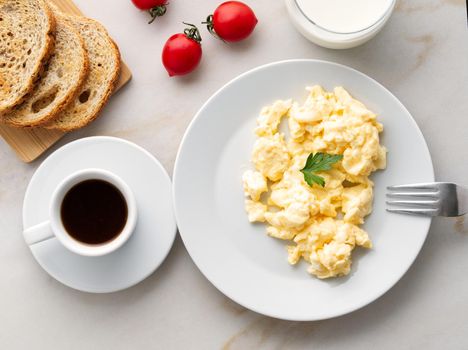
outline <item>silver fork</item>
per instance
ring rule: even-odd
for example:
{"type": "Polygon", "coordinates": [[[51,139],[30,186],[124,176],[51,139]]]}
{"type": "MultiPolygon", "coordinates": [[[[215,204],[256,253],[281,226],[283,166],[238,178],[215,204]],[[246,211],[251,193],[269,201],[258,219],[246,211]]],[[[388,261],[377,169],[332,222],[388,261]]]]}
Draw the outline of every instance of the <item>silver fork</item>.
{"type": "Polygon", "coordinates": [[[387,211],[394,213],[428,216],[439,216],[454,217],[464,215],[468,212],[468,189],[453,183],[438,182],[432,183],[424,183],[393,186],[387,187],[387,211]]]}

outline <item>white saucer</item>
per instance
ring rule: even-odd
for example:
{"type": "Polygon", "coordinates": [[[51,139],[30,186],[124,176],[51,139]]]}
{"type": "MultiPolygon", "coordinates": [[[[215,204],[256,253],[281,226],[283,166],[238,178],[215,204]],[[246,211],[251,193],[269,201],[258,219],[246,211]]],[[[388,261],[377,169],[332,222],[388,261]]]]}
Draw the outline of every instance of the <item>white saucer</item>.
{"type": "Polygon", "coordinates": [[[95,293],[115,292],[132,286],[143,280],[156,270],[164,260],[172,246],[177,230],[172,207],[171,180],[162,165],[146,150],[128,141],[116,138],[99,136],[82,139],[68,144],[56,151],[41,164],[33,176],[27,189],[23,207],[23,224],[25,228],[38,224],[48,219],[48,206],[52,192],[62,179],[74,172],[86,168],[101,168],[115,173],[129,185],[135,196],[138,208],[138,222],[134,233],[127,243],[114,253],[100,257],[85,257],[70,252],[54,238],[30,247],[33,255],[41,266],[53,277],[65,285],[78,290],[95,293]]]}

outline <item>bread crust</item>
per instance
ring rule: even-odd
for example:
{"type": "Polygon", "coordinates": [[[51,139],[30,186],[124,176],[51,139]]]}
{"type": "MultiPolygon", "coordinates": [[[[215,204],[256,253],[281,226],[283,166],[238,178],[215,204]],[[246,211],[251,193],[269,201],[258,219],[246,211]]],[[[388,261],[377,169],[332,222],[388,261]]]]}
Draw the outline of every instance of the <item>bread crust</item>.
{"type": "MultiPolygon", "coordinates": [[[[66,108],[77,96],[86,80],[89,70],[89,60],[86,51],[84,41],[77,29],[76,29],[65,21],[61,21],[60,26],[66,26],[68,30],[74,33],[79,41],[81,46],[83,65],[81,68],[78,79],[78,83],[63,97],[59,103],[55,104],[53,109],[46,115],[41,118],[34,121],[24,120],[22,118],[8,117],[8,113],[4,121],[5,123],[15,127],[24,128],[39,127],[47,124],[51,121],[56,118],[58,114],[66,108]]],[[[59,17],[56,22],[60,21],[59,17]]]]}
{"type": "Polygon", "coordinates": [[[97,118],[113,92],[119,80],[121,68],[121,59],[120,52],[117,45],[109,35],[104,26],[98,22],[92,19],[74,16],[66,16],[72,21],[81,21],[82,23],[87,22],[92,25],[99,26],[106,37],[111,47],[109,47],[111,55],[113,55],[116,62],[114,69],[110,74],[110,81],[103,95],[98,104],[94,107],[92,112],[80,121],[72,124],[74,125],[66,125],[53,121],[43,126],[46,128],[59,130],[67,132],[79,129],[85,127],[97,118]]]}
{"type": "Polygon", "coordinates": [[[44,0],[35,0],[41,5],[48,20],[48,27],[45,34],[45,42],[44,49],[41,56],[34,66],[33,73],[28,79],[27,84],[23,88],[20,94],[9,104],[2,106],[0,103],[0,118],[4,116],[6,112],[10,111],[13,108],[24,101],[33,89],[37,81],[43,73],[47,63],[54,50],[56,22],[51,9],[44,0]]]}

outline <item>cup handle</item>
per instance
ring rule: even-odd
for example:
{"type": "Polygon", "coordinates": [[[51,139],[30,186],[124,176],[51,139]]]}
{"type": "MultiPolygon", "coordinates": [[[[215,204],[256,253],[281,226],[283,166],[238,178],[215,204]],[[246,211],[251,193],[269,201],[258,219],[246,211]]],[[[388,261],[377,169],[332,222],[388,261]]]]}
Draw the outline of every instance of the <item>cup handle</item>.
{"type": "Polygon", "coordinates": [[[27,229],[23,232],[25,240],[28,245],[32,245],[49,239],[55,236],[53,232],[49,220],[42,223],[34,226],[27,229]]]}

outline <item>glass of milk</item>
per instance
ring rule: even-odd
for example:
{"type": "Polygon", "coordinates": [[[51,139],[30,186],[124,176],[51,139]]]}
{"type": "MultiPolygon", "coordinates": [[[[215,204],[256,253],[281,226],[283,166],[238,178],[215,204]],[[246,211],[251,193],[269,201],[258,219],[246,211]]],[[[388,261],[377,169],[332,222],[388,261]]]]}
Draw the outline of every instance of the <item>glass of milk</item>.
{"type": "Polygon", "coordinates": [[[289,14],[296,28],[309,40],[321,46],[334,49],[344,49],[354,47],[362,44],[374,37],[383,27],[391,15],[395,6],[396,0],[285,0],[289,14]]]}

